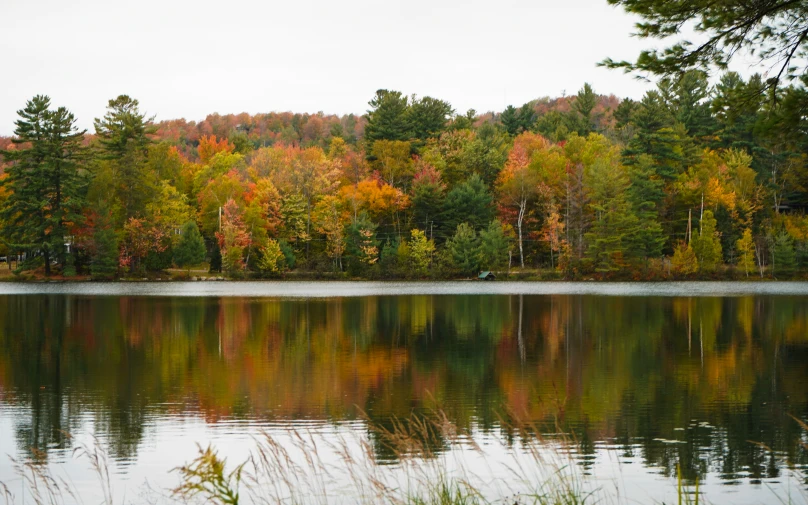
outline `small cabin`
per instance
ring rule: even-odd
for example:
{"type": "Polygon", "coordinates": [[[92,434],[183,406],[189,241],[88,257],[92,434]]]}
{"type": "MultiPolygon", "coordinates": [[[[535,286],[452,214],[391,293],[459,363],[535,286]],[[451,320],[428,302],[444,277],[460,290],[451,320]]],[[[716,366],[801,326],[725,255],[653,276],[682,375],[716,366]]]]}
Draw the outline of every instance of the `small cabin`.
{"type": "Polygon", "coordinates": [[[483,271],[478,275],[478,279],[481,280],[491,281],[495,280],[496,276],[490,271],[483,271]]]}

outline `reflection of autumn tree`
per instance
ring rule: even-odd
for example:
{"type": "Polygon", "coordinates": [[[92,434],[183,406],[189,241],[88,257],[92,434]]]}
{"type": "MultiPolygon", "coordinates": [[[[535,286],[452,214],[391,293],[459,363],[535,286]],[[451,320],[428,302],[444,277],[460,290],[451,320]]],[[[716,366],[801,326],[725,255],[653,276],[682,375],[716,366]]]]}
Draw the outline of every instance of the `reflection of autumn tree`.
{"type": "Polygon", "coordinates": [[[728,476],[746,467],[752,476],[776,473],[784,458],[791,463],[808,457],[798,444],[799,430],[785,413],[805,416],[808,399],[806,367],[808,305],[798,297],[692,298],[555,296],[410,296],[309,299],[90,297],[7,297],[0,299],[0,390],[14,392],[3,400],[26,406],[32,414],[17,426],[19,446],[43,449],[70,443],[58,435],[60,429],[70,430],[87,411],[92,412],[100,433],[109,433],[114,456],[128,459],[136,454],[151,415],[197,411],[212,422],[225,418],[352,419],[360,416],[357,406],[379,425],[439,406],[459,429],[496,429],[504,412],[555,431],[557,425],[575,432],[584,452],[594,450],[598,441],[614,441],[647,462],[672,473],[679,463],[689,479],[703,474],[706,468],[721,468],[728,476]],[[779,452],[775,461],[747,440],[761,441],[779,452]],[[657,439],[682,440],[681,444],[662,444],[657,439]],[[692,426],[694,420],[709,423],[713,428],[692,426]]]}

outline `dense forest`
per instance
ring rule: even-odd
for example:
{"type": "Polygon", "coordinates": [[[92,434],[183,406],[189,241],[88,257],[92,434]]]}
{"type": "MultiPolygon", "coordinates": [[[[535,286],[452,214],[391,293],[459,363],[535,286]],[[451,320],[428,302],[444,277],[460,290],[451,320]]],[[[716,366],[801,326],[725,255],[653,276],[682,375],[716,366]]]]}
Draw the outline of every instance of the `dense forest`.
{"type": "Polygon", "coordinates": [[[586,83],[576,95],[535,100],[500,112],[456,112],[448,101],[387,90],[378,90],[364,115],[270,113],[209,116],[202,122],[179,120],[154,122],[131,96],[122,95],[109,101],[105,116],[94,120],[94,133],[80,131],[70,110],[53,106],[47,96],[35,96],[20,110],[13,138],[0,138],[2,255],[17,258],[15,273],[103,278],[141,277],[172,268],[204,267],[232,278],[295,275],[377,278],[451,278],[475,276],[481,270],[545,278],[633,278],[794,277],[808,270],[808,129],[806,89],[800,85],[772,87],[758,74],[747,80],[730,71],[711,84],[706,73],[696,70],[663,80],[638,101],[600,95],[586,83]]]}

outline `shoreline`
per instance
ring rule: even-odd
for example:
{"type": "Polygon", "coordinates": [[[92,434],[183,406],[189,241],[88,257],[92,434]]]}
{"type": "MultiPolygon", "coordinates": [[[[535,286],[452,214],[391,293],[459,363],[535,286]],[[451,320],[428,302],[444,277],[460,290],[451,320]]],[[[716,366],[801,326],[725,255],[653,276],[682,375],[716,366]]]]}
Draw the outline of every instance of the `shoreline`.
{"type": "Polygon", "coordinates": [[[671,281],[655,282],[641,281],[623,282],[591,281],[514,281],[474,282],[469,280],[451,281],[345,281],[321,280],[291,281],[287,280],[149,281],[98,281],[0,282],[0,296],[17,295],[137,296],[182,297],[320,298],[333,298],[375,296],[464,295],[572,295],[611,296],[692,297],[754,296],[808,296],[808,281],[671,281]]]}

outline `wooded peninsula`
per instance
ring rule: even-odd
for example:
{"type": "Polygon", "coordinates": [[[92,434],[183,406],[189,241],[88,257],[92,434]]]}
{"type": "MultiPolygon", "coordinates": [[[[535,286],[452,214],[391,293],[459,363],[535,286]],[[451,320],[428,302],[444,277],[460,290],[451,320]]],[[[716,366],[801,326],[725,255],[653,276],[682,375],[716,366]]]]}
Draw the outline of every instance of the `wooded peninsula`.
{"type": "Polygon", "coordinates": [[[211,115],[201,122],[174,120],[156,122],[127,94],[109,100],[106,115],[94,120],[94,132],[80,131],[69,109],[53,105],[47,96],[36,95],[19,110],[13,137],[0,138],[0,253],[18,278],[150,278],[168,270],[180,277],[202,269],[232,278],[289,277],[435,279],[476,277],[480,271],[493,271],[496,275],[540,279],[621,279],[800,278],[808,271],[808,144],[801,105],[808,102],[805,87],[769,87],[760,75],[747,79],[727,72],[713,85],[702,71],[691,70],[674,79],[668,77],[637,101],[598,94],[586,83],[576,95],[539,99],[499,112],[456,112],[448,101],[387,90],[376,91],[364,116],[284,113],[211,115]]]}

